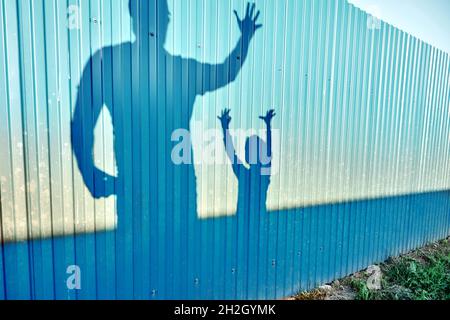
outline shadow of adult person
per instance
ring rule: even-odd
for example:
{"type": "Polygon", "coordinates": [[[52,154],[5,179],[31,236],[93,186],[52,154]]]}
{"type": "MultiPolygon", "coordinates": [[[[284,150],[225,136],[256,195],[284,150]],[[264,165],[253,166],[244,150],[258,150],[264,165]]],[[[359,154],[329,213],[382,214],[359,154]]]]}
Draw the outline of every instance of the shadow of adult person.
{"type": "MultiPolygon", "coordinates": [[[[177,284],[181,293],[187,277],[196,279],[195,270],[187,270],[186,262],[189,255],[198,255],[202,244],[198,237],[201,227],[197,217],[196,181],[193,164],[175,165],[170,157],[174,144],[170,137],[175,130],[188,129],[196,97],[226,86],[236,79],[247,57],[250,44],[257,30],[262,27],[257,21],[259,14],[254,5],[247,4],[246,13],[243,19],[235,12],[241,35],[235,47],[224,62],[216,65],[204,63],[191,59],[172,55],[164,49],[170,16],[167,0],[140,1],[130,0],[129,9],[136,41],[102,48],[89,59],[80,80],[75,110],[72,121],[72,144],[74,154],[85,184],[94,198],[99,199],[117,195],[117,229],[112,233],[96,234],[93,242],[96,247],[97,270],[108,264],[114,264],[116,276],[114,286],[117,297],[165,297],[177,284]],[[109,110],[112,119],[117,172],[116,176],[109,175],[98,168],[93,160],[94,128],[104,105],[109,110]]],[[[107,282],[107,278],[96,281],[100,283],[107,282]]],[[[180,294],[185,297],[190,293],[180,294]]]]}

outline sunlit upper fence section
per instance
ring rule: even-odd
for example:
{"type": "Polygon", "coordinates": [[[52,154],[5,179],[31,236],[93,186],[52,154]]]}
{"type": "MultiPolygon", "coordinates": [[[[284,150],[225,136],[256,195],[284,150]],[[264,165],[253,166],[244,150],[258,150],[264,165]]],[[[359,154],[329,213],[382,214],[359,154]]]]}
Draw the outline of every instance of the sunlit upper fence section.
{"type": "MultiPolygon", "coordinates": [[[[269,211],[357,200],[449,189],[449,56],[366,14],[343,1],[256,1],[263,27],[256,35],[240,76],[228,86],[196,99],[190,125],[192,133],[196,175],[197,216],[202,218],[236,214],[238,183],[229,164],[204,163],[202,156],[211,143],[202,133],[219,128],[215,150],[220,158],[227,159],[221,143],[218,115],[224,107],[232,108],[232,129],[252,133],[264,128],[258,117],[269,108],[277,108],[273,126],[277,133],[274,154],[277,159],[277,169],[271,180],[267,202],[269,211]]],[[[150,20],[140,26],[138,35],[134,35],[126,1],[85,0],[79,1],[15,1],[1,0],[0,13],[0,162],[2,237],[8,241],[116,229],[116,197],[95,200],[87,189],[74,159],[71,138],[71,124],[82,73],[89,59],[104,47],[135,41],[136,37],[152,37],[158,33],[158,17],[150,11],[150,20]]],[[[175,56],[191,57],[203,62],[216,63],[224,60],[240,36],[232,10],[245,11],[245,1],[169,0],[171,18],[165,48],[175,56]]],[[[94,154],[96,165],[112,175],[117,174],[111,114],[105,108],[96,124],[94,154]]],[[[216,81],[220,75],[199,75],[201,82],[216,81]]],[[[134,76],[142,72],[138,64],[129,64],[134,76]]],[[[240,157],[244,158],[244,141],[236,145],[240,157]]],[[[101,66],[93,71],[93,77],[102,77],[101,66]]],[[[105,80],[99,79],[97,90],[104,90],[105,80]]],[[[157,94],[171,98],[169,90],[157,94]]],[[[149,1],[148,11],[155,6],[155,1],[149,1]]],[[[170,88],[181,93],[184,88],[170,88]]]]}

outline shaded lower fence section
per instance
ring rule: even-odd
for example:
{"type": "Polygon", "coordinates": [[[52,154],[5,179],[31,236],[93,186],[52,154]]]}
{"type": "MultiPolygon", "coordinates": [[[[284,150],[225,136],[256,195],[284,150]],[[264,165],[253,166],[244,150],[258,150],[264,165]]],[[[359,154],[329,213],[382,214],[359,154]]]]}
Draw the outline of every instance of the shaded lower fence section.
{"type": "Polygon", "coordinates": [[[132,228],[147,229],[147,232],[120,234],[123,230],[119,227],[117,231],[8,244],[1,246],[0,265],[0,299],[238,299],[267,299],[284,297],[320,285],[362,269],[369,265],[450,235],[450,191],[435,192],[269,213],[258,216],[241,216],[217,219],[200,220],[195,217],[186,217],[186,225],[178,224],[154,234],[151,224],[144,226],[135,221],[132,228]],[[78,266],[81,290],[70,290],[66,284],[73,274],[66,270],[73,265],[78,266]],[[189,233],[184,232],[184,228],[194,231],[189,233]]]}

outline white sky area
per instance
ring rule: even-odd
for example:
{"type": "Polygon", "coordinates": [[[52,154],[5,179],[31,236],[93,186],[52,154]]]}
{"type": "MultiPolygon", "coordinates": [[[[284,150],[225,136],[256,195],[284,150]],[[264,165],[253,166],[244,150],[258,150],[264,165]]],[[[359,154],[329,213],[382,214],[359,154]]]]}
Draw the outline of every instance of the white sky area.
{"type": "Polygon", "coordinates": [[[348,0],[348,2],[382,20],[450,54],[450,0],[348,0]]]}

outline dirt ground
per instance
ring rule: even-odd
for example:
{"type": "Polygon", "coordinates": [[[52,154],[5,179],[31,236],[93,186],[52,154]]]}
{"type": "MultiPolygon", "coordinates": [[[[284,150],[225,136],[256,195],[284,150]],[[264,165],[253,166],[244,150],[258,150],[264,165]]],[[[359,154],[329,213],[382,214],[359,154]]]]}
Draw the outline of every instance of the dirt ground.
{"type": "MultiPolygon", "coordinates": [[[[443,257],[446,262],[450,261],[450,238],[427,246],[398,257],[391,258],[379,265],[369,267],[369,269],[374,267],[381,271],[381,277],[385,279],[382,280],[378,289],[368,290],[366,285],[371,273],[364,270],[351,275],[343,279],[338,280],[314,290],[307,292],[302,292],[288,300],[348,300],[365,299],[369,300],[390,299],[385,297],[394,297],[401,300],[405,297],[413,297],[410,299],[415,299],[414,292],[404,286],[404,282],[400,283],[396,283],[395,277],[388,276],[386,281],[385,274],[398,267],[398,265],[407,263],[411,261],[420,266],[430,266],[431,269],[436,262],[436,257],[443,257]]],[[[444,272],[448,278],[443,278],[448,289],[450,285],[448,282],[450,271],[447,262],[444,272]]],[[[433,278],[429,281],[433,284],[433,278]]],[[[407,273],[403,276],[408,277],[407,273]]]]}

